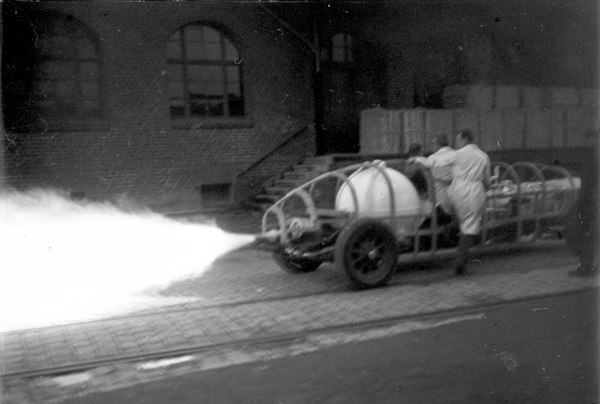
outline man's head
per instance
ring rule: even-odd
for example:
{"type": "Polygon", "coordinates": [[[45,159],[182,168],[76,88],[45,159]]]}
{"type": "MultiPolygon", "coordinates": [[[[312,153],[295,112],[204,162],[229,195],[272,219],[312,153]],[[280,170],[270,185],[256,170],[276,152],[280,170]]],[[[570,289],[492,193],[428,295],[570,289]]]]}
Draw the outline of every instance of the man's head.
{"type": "Polygon", "coordinates": [[[459,132],[456,137],[455,144],[455,148],[459,149],[469,144],[473,143],[474,137],[472,131],[468,129],[466,129],[459,132]]]}
{"type": "Polygon", "coordinates": [[[437,134],[439,135],[435,135],[432,139],[432,146],[435,152],[441,148],[449,145],[449,143],[446,135],[442,134],[437,134]]]}
{"type": "Polygon", "coordinates": [[[586,142],[588,147],[595,148],[599,147],[598,146],[598,142],[599,132],[598,130],[590,129],[585,132],[585,136],[586,142]]]}
{"type": "Polygon", "coordinates": [[[419,143],[413,143],[409,146],[408,151],[408,155],[409,159],[411,157],[421,156],[422,154],[422,145],[419,143]]]}

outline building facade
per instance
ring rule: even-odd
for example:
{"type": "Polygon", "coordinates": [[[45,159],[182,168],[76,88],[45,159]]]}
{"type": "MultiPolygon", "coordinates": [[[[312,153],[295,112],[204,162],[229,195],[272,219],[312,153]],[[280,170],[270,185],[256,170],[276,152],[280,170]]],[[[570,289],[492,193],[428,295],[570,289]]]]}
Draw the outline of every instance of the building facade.
{"type": "Polygon", "coordinates": [[[204,204],[241,201],[258,192],[261,181],[310,155],[359,152],[359,111],[378,105],[387,108],[442,107],[443,88],[459,84],[554,86],[597,88],[597,9],[594,1],[580,0],[559,3],[540,1],[471,1],[275,2],[107,2],[6,2],[2,4],[2,118],[5,133],[2,154],[5,182],[19,189],[39,186],[63,189],[75,195],[98,198],[123,195],[159,206],[186,197],[204,204]]]}

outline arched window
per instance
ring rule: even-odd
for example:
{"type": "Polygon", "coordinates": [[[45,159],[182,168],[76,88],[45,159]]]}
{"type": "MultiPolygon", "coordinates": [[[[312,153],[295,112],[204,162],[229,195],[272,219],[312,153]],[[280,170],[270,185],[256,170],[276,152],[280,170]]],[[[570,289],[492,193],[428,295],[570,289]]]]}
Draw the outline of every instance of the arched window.
{"type": "Polygon", "coordinates": [[[98,58],[95,44],[84,29],[72,17],[59,15],[35,15],[30,19],[9,19],[9,23],[15,30],[16,36],[4,35],[3,82],[5,113],[8,128],[17,131],[29,131],[39,129],[40,121],[47,123],[57,120],[70,120],[82,118],[99,117],[101,113],[99,90],[98,58]]]}
{"type": "Polygon", "coordinates": [[[322,54],[322,60],[338,63],[350,64],[354,62],[353,47],[353,39],[351,35],[346,33],[337,33],[323,43],[322,54]]]}
{"type": "Polygon", "coordinates": [[[33,97],[41,112],[42,116],[77,116],[100,115],[98,58],[95,44],[79,25],[67,19],[52,18],[45,21],[37,32],[40,37],[36,43],[37,51],[37,61],[33,76],[33,97]]]}
{"type": "Polygon", "coordinates": [[[194,23],[183,27],[172,35],[167,44],[168,83],[170,103],[171,118],[224,117],[242,116],[245,114],[241,59],[237,49],[224,33],[208,26],[194,23]]]}

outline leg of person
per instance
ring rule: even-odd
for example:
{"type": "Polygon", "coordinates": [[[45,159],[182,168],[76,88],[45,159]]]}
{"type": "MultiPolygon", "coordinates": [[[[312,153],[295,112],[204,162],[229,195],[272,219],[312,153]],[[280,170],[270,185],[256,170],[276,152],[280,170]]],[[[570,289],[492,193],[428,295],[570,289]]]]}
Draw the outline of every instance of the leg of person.
{"type": "Polygon", "coordinates": [[[598,253],[597,236],[598,230],[596,226],[595,218],[586,218],[579,227],[581,234],[579,240],[578,239],[579,244],[576,249],[577,254],[580,258],[577,269],[569,272],[569,276],[576,276],[583,277],[592,276],[598,273],[597,264],[598,266],[597,257],[598,253]]]}
{"type": "Polygon", "coordinates": [[[464,275],[466,272],[468,257],[470,248],[474,245],[480,230],[481,215],[479,213],[479,209],[466,209],[460,213],[460,235],[458,249],[454,267],[457,275],[464,275]]]}
{"type": "Polygon", "coordinates": [[[576,269],[569,272],[567,275],[577,277],[587,277],[596,275],[598,273],[597,262],[597,253],[593,244],[589,241],[584,241],[583,245],[580,250],[579,256],[580,260],[576,269]]]}
{"type": "Polygon", "coordinates": [[[457,275],[464,275],[466,270],[466,266],[469,252],[472,242],[472,236],[465,234],[461,232],[460,234],[458,248],[456,257],[454,263],[454,269],[457,275]]]}

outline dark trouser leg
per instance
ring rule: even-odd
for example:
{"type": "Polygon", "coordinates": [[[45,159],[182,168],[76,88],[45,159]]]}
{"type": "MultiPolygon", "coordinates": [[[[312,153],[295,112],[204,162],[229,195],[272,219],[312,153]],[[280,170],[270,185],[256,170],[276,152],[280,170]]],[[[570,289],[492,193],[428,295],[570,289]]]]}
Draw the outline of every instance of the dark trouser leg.
{"type": "Polygon", "coordinates": [[[458,276],[464,274],[467,262],[469,250],[473,243],[475,236],[465,234],[461,233],[459,240],[457,255],[454,262],[454,268],[458,276]]]}

